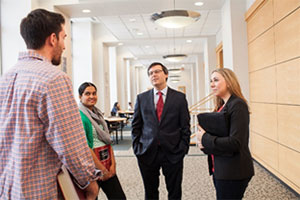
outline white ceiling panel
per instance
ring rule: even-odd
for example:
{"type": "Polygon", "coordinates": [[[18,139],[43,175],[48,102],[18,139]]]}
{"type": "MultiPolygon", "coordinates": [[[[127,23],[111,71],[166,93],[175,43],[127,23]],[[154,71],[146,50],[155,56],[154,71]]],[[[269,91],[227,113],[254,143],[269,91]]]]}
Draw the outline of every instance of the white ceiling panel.
{"type": "MultiPolygon", "coordinates": [[[[174,37],[175,43],[176,53],[181,53],[188,54],[188,58],[184,60],[184,64],[190,62],[192,66],[196,59],[195,54],[203,53],[203,41],[207,36],[216,34],[221,29],[221,9],[225,0],[201,0],[205,4],[200,7],[194,5],[194,1],[180,0],[176,0],[175,5],[175,9],[182,9],[191,10],[199,12],[201,16],[199,20],[193,24],[184,28],[178,29],[167,29],[159,26],[151,21],[151,15],[166,10],[172,10],[174,7],[174,0],[102,0],[104,1],[94,0],[62,1],[57,1],[56,9],[57,8],[72,18],[90,18],[97,19],[92,21],[96,22],[98,20],[103,23],[107,30],[121,42],[124,43],[124,47],[136,57],[140,57],[138,62],[147,66],[152,62],[157,61],[168,63],[161,59],[163,55],[169,54],[174,52],[174,37]],[[81,9],[90,9],[91,13],[83,14],[81,9]],[[187,43],[188,38],[193,43],[187,43]],[[77,2],[75,3],[67,3],[69,2],[77,2]]],[[[107,45],[116,45],[116,42],[107,41],[107,45]]],[[[167,65],[174,65],[169,63],[167,65]]]]}
{"type": "Polygon", "coordinates": [[[127,32],[117,32],[113,35],[120,41],[127,40],[131,40],[133,38],[132,35],[127,32]]]}
{"type": "Polygon", "coordinates": [[[120,18],[118,17],[120,16],[108,16],[110,17],[106,16],[102,16],[104,17],[99,17],[99,18],[103,23],[107,24],[111,24],[111,25],[115,24],[120,25],[118,24],[122,24],[122,22],[120,18]]]}

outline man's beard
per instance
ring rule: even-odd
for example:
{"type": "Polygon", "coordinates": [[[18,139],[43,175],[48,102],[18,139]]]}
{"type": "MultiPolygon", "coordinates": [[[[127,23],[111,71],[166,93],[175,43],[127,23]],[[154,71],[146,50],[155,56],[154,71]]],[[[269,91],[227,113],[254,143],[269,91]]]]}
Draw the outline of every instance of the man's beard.
{"type": "Polygon", "coordinates": [[[61,60],[62,50],[58,45],[58,43],[54,50],[54,55],[51,61],[52,64],[57,66],[61,64],[61,60]]]}
{"type": "Polygon", "coordinates": [[[56,66],[57,66],[61,64],[61,57],[60,55],[58,59],[54,58],[51,60],[51,63],[56,66]]]}

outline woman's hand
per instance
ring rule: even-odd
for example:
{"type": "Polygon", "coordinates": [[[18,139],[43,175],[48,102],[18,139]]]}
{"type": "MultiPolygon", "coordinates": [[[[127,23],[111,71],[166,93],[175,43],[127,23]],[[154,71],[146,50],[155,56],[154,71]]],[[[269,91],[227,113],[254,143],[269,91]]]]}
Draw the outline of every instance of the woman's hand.
{"type": "Polygon", "coordinates": [[[111,179],[111,174],[106,168],[105,170],[101,170],[102,175],[101,175],[100,179],[101,181],[105,181],[109,179],[110,177],[111,179]]]}
{"type": "Polygon", "coordinates": [[[200,149],[204,149],[204,146],[202,144],[202,138],[205,132],[205,131],[199,124],[198,126],[198,130],[196,136],[197,134],[197,144],[200,149]]]}
{"type": "Polygon", "coordinates": [[[116,167],[113,163],[110,167],[109,172],[110,172],[112,176],[111,177],[115,176],[116,174],[116,167]]]}

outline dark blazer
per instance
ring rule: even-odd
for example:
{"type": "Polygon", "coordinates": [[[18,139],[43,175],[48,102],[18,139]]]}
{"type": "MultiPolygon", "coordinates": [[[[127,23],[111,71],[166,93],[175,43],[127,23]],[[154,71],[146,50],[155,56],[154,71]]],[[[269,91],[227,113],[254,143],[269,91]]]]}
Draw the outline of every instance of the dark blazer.
{"type": "MultiPolygon", "coordinates": [[[[214,136],[208,133],[205,133],[202,138],[202,143],[204,147],[203,151],[207,154],[213,154],[214,156],[214,175],[216,179],[231,180],[240,180],[252,177],[254,174],[253,162],[251,156],[248,145],[249,141],[249,111],[246,103],[241,99],[233,95],[231,96],[221,112],[227,112],[229,120],[229,137],[220,137],[214,136]]],[[[209,155],[208,159],[209,161],[210,174],[212,174],[212,165],[211,156],[209,155]]]]}
{"type": "Polygon", "coordinates": [[[157,153],[159,145],[167,158],[172,163],[176,163],[184,158],[184,155],[188,153],[191,133],[190,130],[190,117],[187,102],[184,94],[168,87],[166,99],[164,103],[164,106],[160,121],[158,121],[155,108],[153,89],[140,94],[137,97],[132,124],[132,128],[133,150],[138,159],[146,164],[151,164],[157,153]]]}

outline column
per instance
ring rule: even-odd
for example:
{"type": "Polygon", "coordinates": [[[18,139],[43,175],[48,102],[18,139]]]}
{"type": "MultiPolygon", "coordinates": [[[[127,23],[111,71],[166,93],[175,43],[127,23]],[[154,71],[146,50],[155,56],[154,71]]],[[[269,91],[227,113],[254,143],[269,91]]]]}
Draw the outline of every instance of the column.
{"type": "Polygon", "coordinates": [[[247,30],[246,23],[244,19],[244,15],[246,11],[246,0],[226,0],[222,8],[222,29],[223,49],[224,63],[224,67],[232,69],[236,74],[238,78],[241,85],[242,91],[245,96],[245,98],[249,99],[249,86],[248,69],[247,30]]]}

